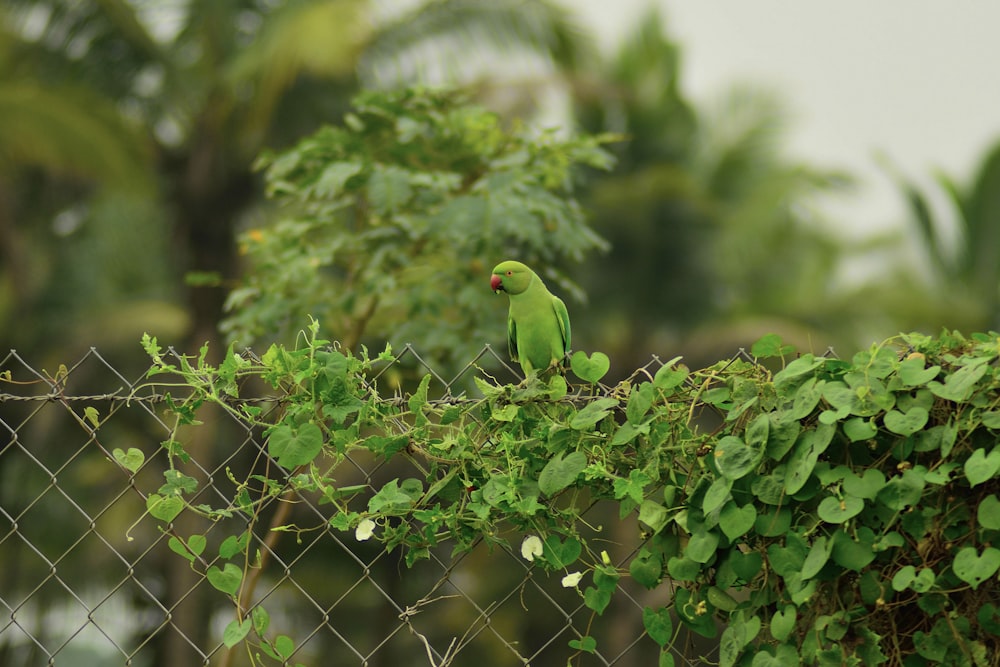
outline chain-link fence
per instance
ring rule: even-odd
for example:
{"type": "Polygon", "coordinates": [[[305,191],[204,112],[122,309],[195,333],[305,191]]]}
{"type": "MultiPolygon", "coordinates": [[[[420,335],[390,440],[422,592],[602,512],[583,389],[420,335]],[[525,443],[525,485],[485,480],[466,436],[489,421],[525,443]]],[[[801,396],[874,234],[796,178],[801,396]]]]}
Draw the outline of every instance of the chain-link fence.
{"type": "MultiPolygon", "coordinates": [[[[179,536],[200,534],[211,544],[201,565],[210,565],[224,536],[244,534],[256,548],[254,599],[267,601],[272,625],[288,633],[292,657],[285,664],[394,666],[401,665],[564,665],[572,655],[574,664],[631,667],[656,664],[659,647],[644,633],[641,612],[645,605],[664,605],[673,595],[669,583],[651,592],[622,579],[610,607],[598,618],[585,607],[579,593],[529,565],[514,548],[480,545],[454,557],[446,546],[409,569],[398,553],[329,528],[329,507],[302,497],[277,497],[263,506],[259,522],[235,512],[231,518],[212,521],[184,511],[166,528],[148,513],[147,498],[156,491],[171,463],[162,442],[173,434],[167,391],[183,391],[168,378],[124,375],[94,349],[70,366],[41,369],[12,351],[0,359],[0,665],[136,666],[247,665],[258,660],[244,648],[226,649],[222,631],[233,618],[233,606],[177,550],[179,536]],[[586,635],[599,639],[596,654],[577,654],[567,643],[586,635]],[[131,449],[143,451],[144,463],[132,472],[119,458],[131,449]]],[[[209,405],[198,413],[204,424],[190,431],[186,446],[198,490],[188,501],[193,505],[231,498],[268,456],[261,431],[209,405]]],[[[625,563],[640,545],[634,519],[621,521],[611,507],[595,503],[583,517],[588,531],[605,542],[614,561],[625,563]]],[[[380,458],[355,456],[346,460],[337,479],[376,488],[415,464],[404,457],[380,458]]],[[[717,655],[715,643],[693,637],[676,642],[676,665],[698,664],[717,655]]],[[[424,366],[447,391],[478,367],[472,362],[450,381],[424,366]]],[[[264,410],[276,409],[280,396],[252,400],[264,410]]],[[[410,363],[423,363],[413,350],[408,350],[410,363]]]]}

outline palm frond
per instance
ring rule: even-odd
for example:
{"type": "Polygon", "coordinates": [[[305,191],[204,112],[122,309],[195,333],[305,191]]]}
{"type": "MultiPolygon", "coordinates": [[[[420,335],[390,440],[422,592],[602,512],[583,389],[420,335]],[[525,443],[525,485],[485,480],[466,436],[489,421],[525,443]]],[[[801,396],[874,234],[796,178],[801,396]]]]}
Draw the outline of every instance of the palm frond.
{"type": "Polygon", "coordinates": [[[83,89],[64,86],[43,87],[35,82],[23,81],[8,81],[0,85],[0,117],[5,119],[0,125],[0,168],[9,169],[16,165],[32,164],[59,173],[129,189],[144,188],[150,185],[150,156],[147,144],[139,134],[125,122],[113,105],[83,89]]]}

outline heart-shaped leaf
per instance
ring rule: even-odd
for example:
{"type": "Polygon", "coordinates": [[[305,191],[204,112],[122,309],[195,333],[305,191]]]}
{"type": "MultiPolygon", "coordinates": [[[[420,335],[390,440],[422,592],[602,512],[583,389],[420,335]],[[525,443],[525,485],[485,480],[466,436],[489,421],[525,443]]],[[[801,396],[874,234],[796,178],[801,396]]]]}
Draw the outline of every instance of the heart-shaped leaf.
{"type": "Polygon", "coordinates": [[[817,509],[817,513],[820,518],[829,523],[842,523],[852,518],[861,512],[864,508],[864,501],[851,495],[846,495],[842,498],[838,498],[834,496],[828,496],[821,501],[817,509]]]}
{"type": "Polygon", "coordinates": [[[218,590],[233,596],[239,589],[242,579],[242,571],[239,567],[232,563],[226,563],[222,569],[214,565],[209,567],[206,573],[206,577],[211,585],[218,590]]]}
{"type": "Polygon", "coordinates": [[[673,633],[672,621],[669,608],[664,608],[656,609],[648,607],[644,607],[642,613],[642,619],[644,627],[651,638],[661,647],[667,645],[671,640],[673,633]]]}
{"type": "Polygon", "coordinates": [[[984,528],[990,530],[996,530],[1000,529],[1000,501],[994,493],[981,500],[977,510],[977,518],[980,525],[984,528]]]}
{"type": "Polygon", "coordinates": [[[555,568],[560,569],[565,569],[576,561],[579,557],[582,550],[582,546],[578,539],[569,536],[565,541],[560,541],[559,536],[551,535],[543,543],[544,550],[543,552],[545,560],[555,568]]]}
{"type": "Polygon", "coordinates": [[[539,490],[546,495],[550,496],[572,484],[588,464],[586,454],[579,451],[574,451],[564,457],[561,453],[557,453],[545,466],[541,472],[538,480],[539,490]]]}
{"type": "Polygon", "coordinates": [[[601,380],[606,374],[610,368],[610,360],[608,356],[601,352],[594,352],[589,358],[583,351],[577,351],[571,357],[570,362],[573,373],[582,380],[589,383],[595,384],[601,380]]]}
{"type": "Polygon", "coordinates": [[[749,447],[740,438],[733,436],[725,436],[719,442],[714,451],[715,462],[721,474],[731,480],[737,480],[747,475],[755,469],[763,457],[763,451],[749,447]]]}
{"type": "Polygon", "coordinates": [[[207,543],[205,536],[201,535],[192,535],[186,543],[175,537],[171,536],[168,542],[168,547],[173,551],[191,562],[204,551],[207,543]]]}
{"type": "Polygon", "coordinates": [[[143,451],[133,447],[128,449],[126,452],[119,448],[113,449],[112,453],[116,461],[124,468],[135,474],[145,461],[143,451]]]}
{"type": "Polygon", "coordinates": [[[783,642],[791,636],[795,626],[797,613],[795,605],[786,605],[783,610],[776,611],[771,620],[771,624],[770,628],[772,636],[779,642],[783,642]]]}
{"type": "Polygon", "coordinates": [[[975,589],[984,581],[989,578],[1000,569],[1000,549],[989,547],[985,548],[982,554],[979,554],[975,548],[970,545],[959,550],[954,559],[952,566],[956,575],[975,589]]]}
{"type": "Polygon", "coordinates": [[[232,648],[243,640],[248,634],[252,626],[252,620],[248,618],[241,622],[235,619],[228,624],[223,633],[223,642],[227,648],[232,648]]]}
{"type": "Polygon", "coordinates": [[[894,409],[888,411],[884,417],[884,423],[887,429],[894,433],[905,436],[908,436],[919,431],[926,425],[929,418],[929,412],[924,407],[914,406],[904,413],[894,409]]]}
{"type": "Polygon", "coordinates": [[[719,536],[717,532],[701,530],[703,531],[697,531],[691,536],[687,545],[684,551],[684,556],[698,563],[707,563],[715,553],[719,542],[719,536]]]}
{"type": "Polygon", "coordinates": [[[271,430],[268,440],[268,453],[277,460],[278,464],[287,469],[291,469],[310,463],[321,451],[323,444],[323,435],[321,429],[315,424],[311,422],[300,425],[296,428],[286,424],[279,424],[271,430]]]}
{"type": "Polygon", "coordinates": [[[658,555],[651,552],[647,549],[643,548],[637,556],[633,558],[629,565],[629,572],[633,580],[650,590],[654,589],[660,582],[663,571],[663,565],[662,558],[658,555]]]}
{"type": "Polygon", "coordinates": [[[980,448],[974,451],[965,462],[964,468],[965,474],[971,486],[975,486],[992,478],[1000,469],[1000,448],[995,448],[987,455],[984,449],[980,448]]]}
{"type": "Polygon", "coordinates": [[[616,399],[608,397],[603,397],[590,402],[576,413],[570,421],[569,425],[572,429],[584,431],[592,428],[609,414],[612,408],[616,407],[619,403],[616,399]]]}
{"type": "Polygon", "coordinates": [[[155,493],[148,496],[146,503],[149,514],[156,518],[169,523],[180,514],[184,507],[184,502],[182,498],[176,495],[164,496],[155,493]]]}
{"type": "Polygon", "coordinates": [[[939,365],[924,369],[924,359],[919,357],[912,357],[901,362],[898,372],[899,377],[905,386],[911,387],[925,384],[935,378],[941,370],[939,365]]]}
{"type": "Polygon", "coordinates": [[[865,470],[861,478],[851,473],[845,476],[843,482],[843,489],[845,493],[856,498],[874,500],[879,492],[885,485],[885,477],[881,471],[873,468],[870,468],[865,470]]]}
{"type": "Polygon", "coordinates": [[[874,559],[876,554],[873,548],[875,537],[873,531],[866,527],[861,527],[857,532],[857,540],[853,539],[846,531],[840,529],[834,536],[831,556],[834,562],[846,569],[860,571],[874,559]]]}
{"type": "Polygon", "coordinates": [[[735,540],[748,532],[753,526],[757,517],[757,511],[753,504],[748,504],[741,507],[734,502],[730,502],[723,509],[719,517],[719,526],[722,531],[731,541],[735,540]]]}

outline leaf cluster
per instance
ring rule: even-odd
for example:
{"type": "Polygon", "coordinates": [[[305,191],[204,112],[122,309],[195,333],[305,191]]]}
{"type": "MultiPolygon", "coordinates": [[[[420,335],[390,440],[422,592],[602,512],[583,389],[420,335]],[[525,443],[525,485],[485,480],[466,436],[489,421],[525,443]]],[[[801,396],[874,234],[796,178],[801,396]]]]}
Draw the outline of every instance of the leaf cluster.
{"type": "MultiPolygon", "coordinates": [[[[144,341],[158,372],[181,373],[191,392],[174,407],[183,422],[193,422],[199,405],[209,400],[267,431],[268,474],[248,477],[225,508],[192,507],[182,499],[195,490],[182,472],[150,499],[149,513],[167,523],[185,508],[213,516],[254,515],[263,501],[299,494],[329,508],[327,526],[399,551],[410,566],[443,546],[462,553],[482,542],[516,552],[542,569],[564,573],[563,586],[580,588],[583,602],[596,617],[605,611],[624,576],[649,589],[671,586],[672,602],[644,609],[643,622],[648,635],[662,647],[661,664],[669,665],[680,627],[719,641],[721,665],[993,665],[1000,654],[1000,548],[994,546],[1000,531],[1000,449],[995,448],[1000,422],[1000,336],[902,335],[845,359],[795,353],[775,336],[764,337],[746,354],[695,372],[674,361],[642,369],[614,388],[601,385],[608,358],[578,353],[570,360],[575,377],[530,378],[519,385],[500,385],[480,376],[477,398],[440,393],[427,374],[412,393],[387,392],[381,382],[395,358],[389,349],[377,356],[351,355],[320,339],[315,321],[297,350],[274,345],[257,361],[230,351],[217,369],[204,362],[173,364],[150,338],[144,341]],[[598,499],[616,504],[620,519],[634,523],[636,543],[631,555],[616,564],[599,546],[605,538],[584,517],[598,499]],[[341,464],[358,451],[381,458],[406,457],[417,473],[378,484],[344,485],[341,464]],[[236,399],[248,377],[266,382],[279,394],[283,410],[267,418],[236,399]]],[[[211,563],[203,573],[215,587],[233,597],[239,611],[229,639],[244,640],[256,626],[244,619],[254,605],[239,584],[261,565],[244,534],[231,536],[224,559],[242,557],[243,565],[211,563]]],[[[205,541],[193,535],[170,545],[196,565],[205,541]]],[[[141,452],[116,452],[120,464],[132,470],[142,464],[141,452]]],[[[579,652],[595,651],[596,639],[586,636],[570,643],[579,652]]],[[[170,439],[171,461],[184,457],[183,446],[170,439]]],[[[258,630],[256,642],[274,647],[258,630]]]]}
{"type": "Polygon", "coordinates": [[[572,196],[576,167],[610,167],[610,156],[601,147],[608,137],[567,138],[518,126],[505,127],[496,114],[470,104],[456,91],[411,90],[361,93],[341,125],[325,127],[285,152],[263,156],[257,165],[265,171],[268,196],[278,205],[281,217],[272,224],[246,232],[240,246],[250,265],[245,281],[230,294],[224,331],[244,344],[274,334],[312,314],[324,321],[349,350],[364,342],[380,346],[385,341],[413,344],[436,359],[472,357],[468,341],[487,338],[480,323],[490,320],[482,294],[492,266],[507,255],[553,267],[566,260],[577,260],[604,243],[585,223],[581,209],[572,196]]]}

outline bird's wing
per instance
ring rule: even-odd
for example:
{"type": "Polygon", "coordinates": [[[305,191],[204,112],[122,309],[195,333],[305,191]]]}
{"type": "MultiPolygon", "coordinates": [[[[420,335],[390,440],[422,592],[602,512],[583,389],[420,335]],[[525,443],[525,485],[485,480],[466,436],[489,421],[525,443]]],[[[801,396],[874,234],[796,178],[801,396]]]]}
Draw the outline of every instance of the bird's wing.
{"type": "Polygon", "coordinates": [[[553,295],[552,298],[553,307],[559,327],[562,339],[564,353],[570,352],[571,336],[571,327],[567,309],[564,303],[560,298],[553,295]]]}
{"type": "Polygon", "coordinates": [[[517,362],[519,361],[517,345],[516,330],[516,324],[513,317],[509,316],[508,319],[508,339],[507,337],[509,355],[512,361],[517,362]]]}

